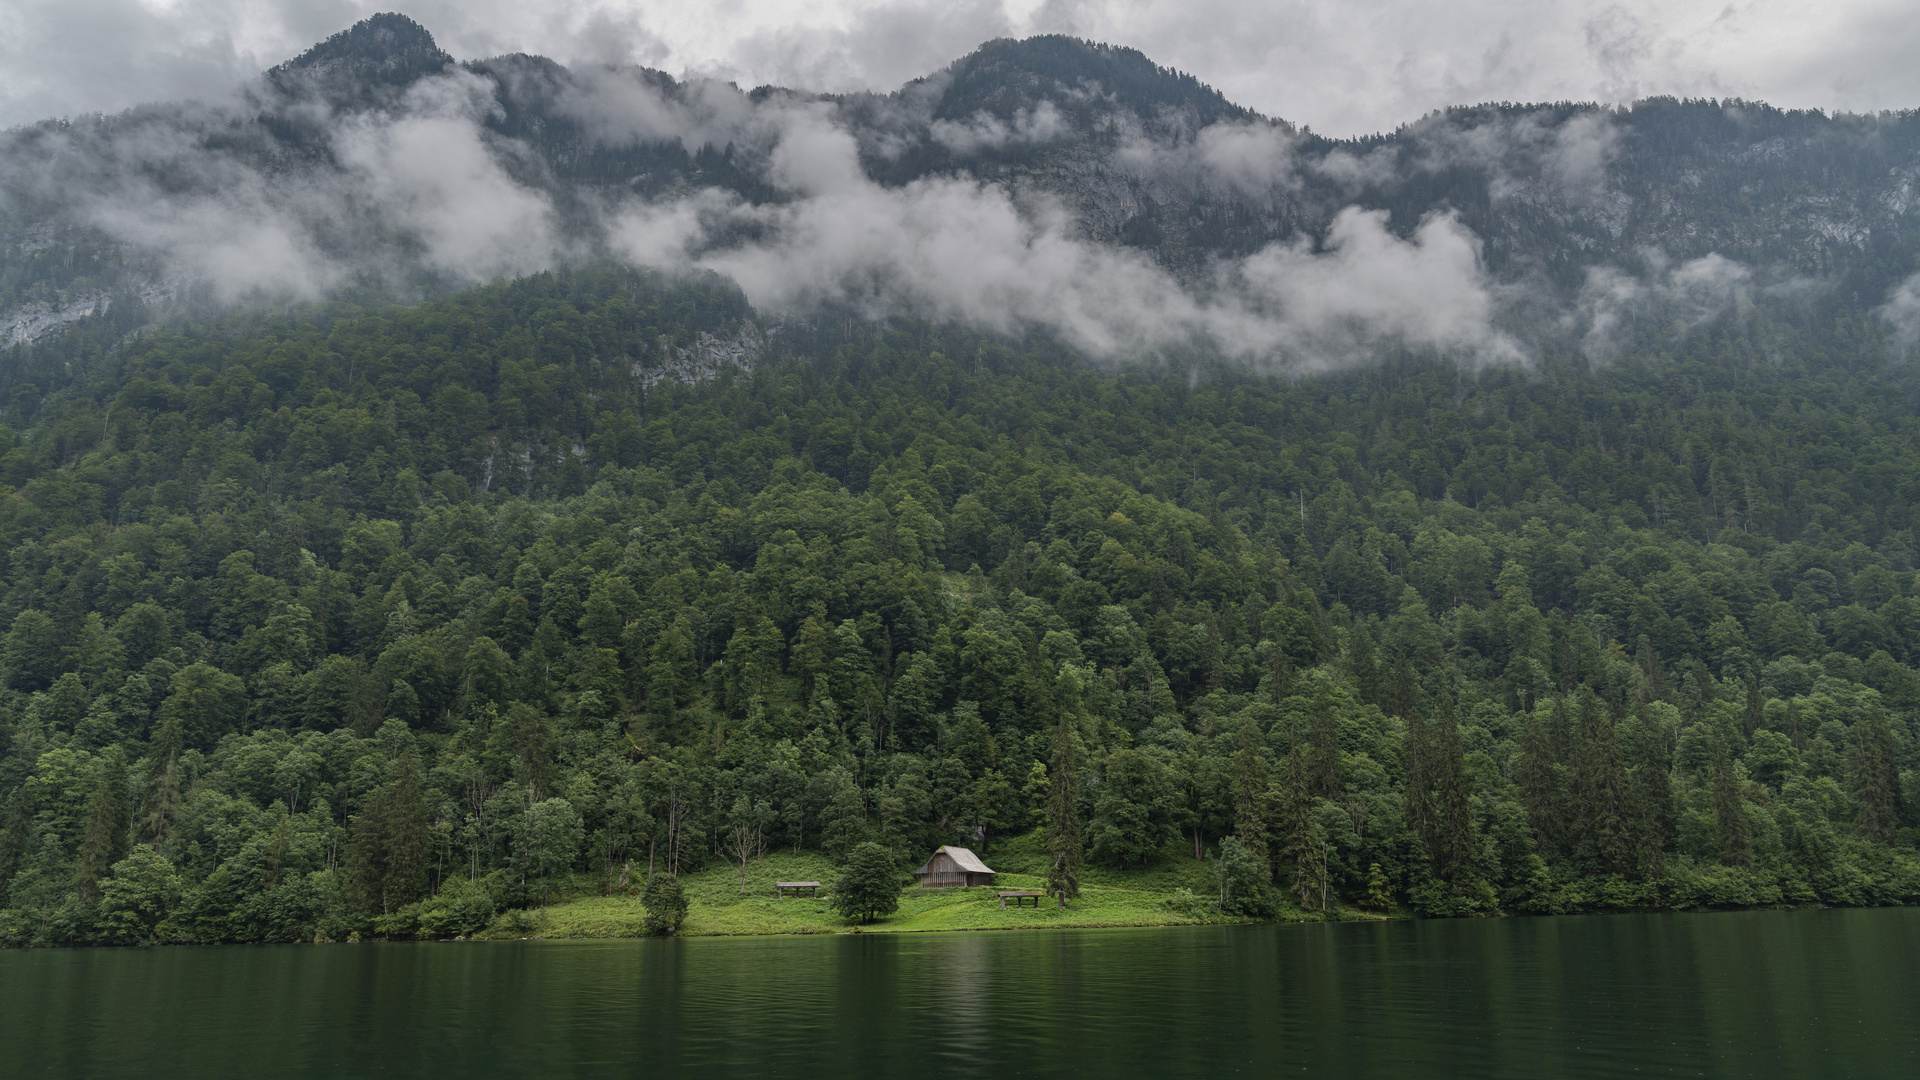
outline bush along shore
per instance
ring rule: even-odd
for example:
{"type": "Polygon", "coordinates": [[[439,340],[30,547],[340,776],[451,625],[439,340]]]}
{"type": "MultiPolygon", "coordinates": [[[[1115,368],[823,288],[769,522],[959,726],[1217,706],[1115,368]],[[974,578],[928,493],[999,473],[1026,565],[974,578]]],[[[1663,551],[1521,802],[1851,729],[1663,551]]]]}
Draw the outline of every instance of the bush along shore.
{"type": "Polygon", "coordinates": [[[893,929],[1913,903],[1920,895],[1913,724],[1920,704],[1920,595],[1912,517],[1920,450],[1912,368],[1853,366],[1754,325],[1704,326],[1601,370],[1548,354],[1534,369],[1469,373],[1413,356],[1294,382],[1194,364],[1178,373],[1098,370],[1040,340],[1006,342],[923,325],[795,320],[759,337],[742,298],[722,285],[587,269],[494,286],[405,309],[335,304],[126,333],[111,312],[8,357],[0,395],[0,942],[13,946],[893,929]],[[1013,886],[1070,898],[1004,912],[985,892],[905,890],[905,873],[941,844],[969,846],[1013,886]],[[684,383],[662,373],[714,342],[752,340],[755,352],[684,383]],[[773,899],[773,880],[821,880],[825,898],[773,899]],[[887,907],[876,866],[904,887],[887,907]]]}

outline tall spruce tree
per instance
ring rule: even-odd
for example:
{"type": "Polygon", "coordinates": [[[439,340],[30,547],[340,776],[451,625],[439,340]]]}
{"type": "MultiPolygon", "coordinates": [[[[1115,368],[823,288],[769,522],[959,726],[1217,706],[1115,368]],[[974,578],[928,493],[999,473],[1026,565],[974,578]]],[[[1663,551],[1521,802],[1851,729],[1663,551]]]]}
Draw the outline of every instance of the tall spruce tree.
{"type": "Polygon", "coordinates": [[[1633,867],[1641,876],[1650,878],[1657,875],[1674,833],[1674,812],[1670,756],[1666,734],[1644,710],[1636,720],[1635,761],[1629,780],[1631,855],[1633,867]]]}
{"type": "Polygon", "coordinates": [[[76,891],[84,904],[91,905],[98,901],[100,882],[110,874],[112,866],[126,856],[129,847],[130,807],[127,796],[128,775],[124,757],[116,748],[107,754],[99,782],[87,805],[84,828],[77,856],[74,883],[76,891]]]}
{"type": "Polygon", "coordinates": [[[1371,638],[1364,628],[1356,623],[1351,632],[1348,646],[1347,669],[1357,697],[1363,704],[1381,705],[1383,689],[1381,673],[1371,638]]]}
{"type": "Polygon", "coordinates": [[[1417,681],[1408,658],[1402,657],[1396,663],[1391,674],[1385,681],[1382,691],[1381,709],[1391,715],[1405,717],[1414,706],[1417,690],[1417,681]]]}
{"type": "Polygon", "coordinates": [[[1518,754],[1514,766],[1514,780],[1518,788],[1521,804],[1526,811],[1538,845],[1544,855],[1552,857],[1562,851],[1564,811],[1561,778],[1552,753],[1545,721],[1537,711],[1528,715],[1521,726],[1518,754]]]}
{"type": "Polygon", "coordinates": [[[1636,704],[1644,705],[1652,701],[1662,701],[1670,699],[1670,690],[1663,666],[1647,635],[1641,634],[1638,639],[1636,654],[1636,704]]]}
{"type": "Polygon", "coordinates": [[[156,731],[149,752],[149,776],[140,825],[140,836],[158,848],[170,831],[181,798],[180,757],[185,748],[186,730],[184,718],[178,715],[170,715],[163,720],[156,731]]]}
{"type": "Polygon", "coordinates": [[[1275,824],[1275,836],[1279,849],[1278,871],[1283,882],[1302,908],[1309,906],[1317,895],[1325,905],[1326,885],[1326,844],[1315,821],[1314,762],[1297,730],[1290,730],[1289,750],[1280,783],[1271,800],[1278,812],[1275,824]]]}
{"type": "Polygon", "coordinates": [[[1338,723],[1330,695],[1324,685],[1314,698],[1311,712],[1306,764],[1308,789],[1314,797],[1330,800],[1339,800],[1341,792],[1342,768],[1338,723]]]}
{"type": "Polygon", "coordinates": [[[1613,723],[1590,687],[1582,689],[1577,717],[1577,735],[1570,789],[1575,860],[1590,873],[1610,874],[1625,872],[1632,863],[1631,845],[1625,820],[1629,793],[1613,723]]]}
{"type": "Polygon", "coordinates": [[[1436,847],[1437,829],[1434,810],[1431,739],[1429,723],[1417,705],[1411,705],[1405,712],[1406,737],[1403,746],[1403,765],[1406,777],[1403,792],[1403,806],[1406,819],[1431,861],[1436,847]]]}
{"type": "Polygon", "coordinates": [[[1434,835],[1437,873],[1448,880],[1458,880],[1472,874],[1474,869],[1473,826],[1470,805],[1471,787],[1451,695],[1443,692],[1437,700],[1427,742],[1432,788],[1434,835]]]}
{"type": "Polygon", "coordinates": [[[354,821],[346,861],[347,881],[360,903],[385,913],[415,900],[426,891],[431,838],[429,815],[419,784],[418,768],[410,751],[396,756],[394,779],[377,790],[354,821]]]}
{"type": "Polygon", "coordinates": [[[1734,768],[1733,759],[1723,734],[1716,729],[1709,735],[1712,757],[1712,803],[1722,862],[1730,866],[1749,867],[1754,863],[1750,831],[1747,825],[1740,782],[1734,768]]]}
{"type": "Polygon", "coordinates": [[[1267,819],[1268,783],[1266,764],[1260,752],[1262,739],[1255,721],[1250,715],[1241,723],[1233,764],[1234,833],[1245,849],[1259,860],[1266,880],[1271,881],[1270,836],[1267,819]]]}
{"type": "Polygon", "coordinates": [[[1877,705],[1851,730],[1848,769],[1850,785],[1858,805],[1857,824],[1862,835],[1877,843],[1891,843],[1900,821],[1901,795],[1895,747],[1884,712],[1877,705]]]}
{"type": "Polygon", "coordinates": [[[1698,722],[1706,717],[1709,706],[1715,695],[1715,686],[1713,678],[1704,663],[1697,659],[1692,659],[1683,678],[1681,701],[1684,717],[1690,722],[1698,722]]]}
{"type": "Polygon", "coordinates": [[[1048,859],[1045,889],[1059,897],[1062,903],[1078,898],[1084,858],[1079,819],[1077,769],[1070,721],[1071,713],[1064,713],[1058,723],[1054,734],[1049,782],[1046,840],[1048,859]]]}

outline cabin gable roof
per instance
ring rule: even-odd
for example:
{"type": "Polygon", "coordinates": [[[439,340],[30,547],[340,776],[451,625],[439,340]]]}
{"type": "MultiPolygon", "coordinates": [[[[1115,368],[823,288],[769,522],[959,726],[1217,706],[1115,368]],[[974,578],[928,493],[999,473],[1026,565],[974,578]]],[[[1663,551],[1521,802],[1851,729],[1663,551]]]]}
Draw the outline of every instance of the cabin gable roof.
{"type": "Polygon", "coordinates": [[[991,874],[998,873],[987,866],[970,849],[953,846],[941,846],[934,854],[915,874],[923,874],[930,873],[935,859],[942,854],[947,855],[954,863],[958,870],[965,872],[991,874]]]}

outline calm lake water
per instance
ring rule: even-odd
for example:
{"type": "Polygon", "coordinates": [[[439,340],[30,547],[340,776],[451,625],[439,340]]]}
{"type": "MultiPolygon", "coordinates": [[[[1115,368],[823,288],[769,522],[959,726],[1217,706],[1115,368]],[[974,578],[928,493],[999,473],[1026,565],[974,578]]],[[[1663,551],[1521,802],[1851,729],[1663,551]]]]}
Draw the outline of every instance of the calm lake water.
{"type": "Polygon", "coordinates": [[[0,1075],[120,1077],[860,1077],[1587,1076],[1920,1077],[1920,908],[1326,925],[650,941],[231,947],[0,952],[0,1075]]]}

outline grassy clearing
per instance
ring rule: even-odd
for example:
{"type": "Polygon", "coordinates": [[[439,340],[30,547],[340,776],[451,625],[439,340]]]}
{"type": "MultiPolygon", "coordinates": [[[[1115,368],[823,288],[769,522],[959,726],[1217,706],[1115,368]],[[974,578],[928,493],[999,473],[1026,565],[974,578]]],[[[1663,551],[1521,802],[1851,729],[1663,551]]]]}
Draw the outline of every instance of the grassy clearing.
{"type": "MultiPolygon", "coordinates": [[[[997,891],[1043,888],[1045,860],[1038,833],[1000,842],[984,859],[999,872],[994,888],[926,890],[904,885],[899,911],[866,926],[851,922],[831,911],[827,897],[775,899],[775,881],[816,880],[829,888],[840,871],[832,861],[817,853],[775,852],[746,868],[744,897],[739,868],[721,865],[681,877],[689,899],[689,913],[681,932],[690,935],[751,935],[859,932],[908,932],[1059,927],[1106,927],[1179,925],[1236,920],[1169,903],[1185,888],[1204,900],[1215,886],[1207,864],[1171,855],[1150,868],[1132,870],[1088,867],[1080,899],[1063,909],[1053,897],[1042,898],[1040,908],[1000,908],[997,891]]],[[[508,937],[591,938],[639,936],[644,915],[637,897],[592,897],[559,902],[526,917],[510,916],[486,936],[508,937]]]]}

